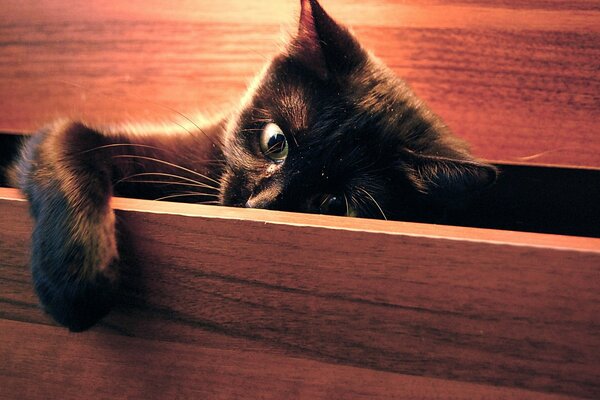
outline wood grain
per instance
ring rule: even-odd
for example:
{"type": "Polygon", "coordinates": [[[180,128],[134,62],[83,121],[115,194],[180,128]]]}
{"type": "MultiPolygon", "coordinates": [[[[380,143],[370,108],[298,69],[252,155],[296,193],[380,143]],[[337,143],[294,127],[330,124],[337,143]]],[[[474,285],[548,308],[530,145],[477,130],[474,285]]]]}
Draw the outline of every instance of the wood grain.
{"type": "Polygon", "coordinates": [[[408,398],[422,400],[445,399],[449,398],[471,400],[499,398],[558,400],[566,397],[519,390],[409,376],[361,368],[343,366],[244,348],[234,349],[213,348],[206,346],[135,339],[94,332],[78,335],[69,334],[63,330],[51,327],[0,320],[0,328],[3,333],[0,343],[0,355],[4,361],[0,364],[0,378],[3,384],[3,398],[41,399],[58,392],[63,399],[98,398],[158,399],[181,398],[238,399],[244,398],[279,399],[329,399],[333,398],[373,399],[408,398]],[[39,337],[44,337],[43,345],[39,344],[39,337]],[[30,379],[36,379],[33,386],[30,379]]]}
{"type": "MultiPolygon", "coordinates": [[[[401,76],[440,114],[455,132],[472,143],[475,154],[491,160],[600,167],[600,68],[600,8],[597,1],[491,0],[321,0],[332,15],[352,26],[361,41],[401,76]]],[[[172,121],[180,119],[175,110],[195,118],[196,112],[215,113],[236,103],[248,81],[280,44],[281,30],[293,32],[298,4],[297,0],[197,2],[132,1],[115,7],[112,2],[93,0],[78,5],[61,0],[43,2],[4,0],[0,31],[0,129],[30,131],[58,117],[68,116],[106,122],[143,119],[172,121]]]]}
{"type": "MultiPolygon", "coordinates": [[[[125,260],[124,293],[119,306],[96,332],[73,339],[75,344],[66,344],[64,331],[34,325],[51,323],[37,309],[26,265],[30,225],[24,202],[9,189],[3,189],[0,202],[0,318],[21,321],[28,327],[2,322],[13,334],[3,337],[3,350],[12,361],[32,357],[46,365],[60,365],[47,377],[49,387],[56,387],[77,364],[75,354],[82,354],[88,377],[101,390],[96,378],[104,376],[119,383],[128,382],[133,374],[139,381],[133,392],[142,394],[144,385],[173,394],[173,381],[156,379],[161,363],[171,359],[174,370],[195,364],[191,370],[211,382],[226,370],[236,377],[223,396],[238,387],[247,387],[250,393],[262,393],[260,375],[280,384],[275,390],[313,390],[310,377],[343,376],[360,383],[359,374],[382,385],[366,386],[374,396],[395,397],[406,374],[433,381],[419,381],[423,398],[449,393],[469,398],[474,382],[487,388],[476,396],[494,398],[522,398],[513,388],[596,399],[600,394],[600,287],[600,239],[594,239],[341,218],[115,199],[125,260]],[[45,332],[42,353],[26,348],[14,350],[17,332],[45,332]],[[300,371],[323,368],[323,374],[301,372],[288,380],[279,378],[298,365],[300,371]],[[134,372],[140,365],[149,365],[149,376],[134,372]],[[451,386],[467,384],[447,393],[438,379],[451,386]],[[68,346],[64,358],[56,358],[61,345],[68,346]],[[104,335],[128,336],[138,339],[115,338],[104,335]],[[156,363],[148,362],[156,350],[156,363]],[[104,361],[116,359],[116,367],[104,361]]],[[[9,381],[14,394],[21,393],[17,383],[28,379],[25,367],[17,368],[9,381]]],[[[333,393],[341,393],[337,381],[322,384],[333,393]]],[[[292,397],[302,397],[305,392],[293,392],[292,397]]],[[[350,391],[357,387],[344,383],[350,391]]]]}

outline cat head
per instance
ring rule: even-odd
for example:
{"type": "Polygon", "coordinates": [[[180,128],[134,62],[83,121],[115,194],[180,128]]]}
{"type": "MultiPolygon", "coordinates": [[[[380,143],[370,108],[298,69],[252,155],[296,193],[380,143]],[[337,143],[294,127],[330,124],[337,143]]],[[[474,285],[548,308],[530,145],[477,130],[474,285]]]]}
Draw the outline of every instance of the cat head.
{"type": "Polygon", "coordinates": [[[403,81],[364,49],[348,29],[331,18],[316,0],[302,0],[299,28],[286,50],[274,57],[254,83],[227,129],[224,148],[226,165],[221,184],[221,202],[226,205],[354,216],[419,220],[443,208],[457,205],[496,180],[496,169],[472,158],[463,142],[454,137],[440,119],[417,98],[403,81]]]}

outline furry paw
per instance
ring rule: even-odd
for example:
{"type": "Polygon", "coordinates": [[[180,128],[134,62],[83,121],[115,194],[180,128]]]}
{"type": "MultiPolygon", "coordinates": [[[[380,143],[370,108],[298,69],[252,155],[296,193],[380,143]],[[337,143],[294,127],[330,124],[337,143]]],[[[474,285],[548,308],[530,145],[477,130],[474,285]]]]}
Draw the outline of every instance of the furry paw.
{"type": "Polygon", "coordinates": [[[31,211],[35,221],[32,242],[31,266],[35,289],[45,310],[58,322],[73,331],[81,331],[88,328],[108,313],[113,304],[118,283],[118,255],[116,242],[114,213],[108,205],[111,194],[110,171],[105,160],[90,151],[102,145],[102,136],[79,123],[66,123],[35,136],[23,149],[17,170],[19,183],[29,200],[31,211]]]}

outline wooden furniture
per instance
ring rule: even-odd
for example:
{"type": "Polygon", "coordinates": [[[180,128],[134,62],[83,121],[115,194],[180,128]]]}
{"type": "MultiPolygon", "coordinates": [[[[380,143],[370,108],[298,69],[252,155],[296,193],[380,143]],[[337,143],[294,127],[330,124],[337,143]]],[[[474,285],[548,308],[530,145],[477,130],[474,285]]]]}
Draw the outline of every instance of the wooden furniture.
{"type": "MultiPolygon", "coordinates": [[[[55,325],[39,308],[31,287],[27,261],[31,224],[26,203],[16,189],[0,189],[0,399],[74,398],[307,398],[519,399],[600,398],[600,129],[597,123],[600,112],[600,7],[593,1],[448,1],[321,1],[334,16],[353,25],[358,36],[413,86],[455,131],[472,143],[476,154],[502,164],[504,181],[461,222],[480,228],[390,222],[113,198],[118,217],[125,272],[121,305],[94,330],[74,335],[55,325]],[[502,213],[489,213],[490,203],[502,213]]],[[[59,115],[116,121],[126,118],[178,119],[196,106],[214,111],[241,92],[245,82],[275,48],[280,22],[291,21],[296,2],[226,2],[182,3],[164,10],[154,0],[115,7],[93,0],[84,6],[47,2],[44,11],[8,1],[0,21],[1,93],[0,130],[26,133],[59,115]]]]}
{"type": "Polygon", "coordinates": [[[88,389],[90,396],[121,394],[156,397],[182,395],[202,397],[262,397],[416,397],[421,398],[550,397],[537,392],[551,392],[591,398],[598,392],[599,305],[600,239],[548,235],[280,213],[122,199],[114,199],[124,238],[126,272],[123,305],[91,333],[70,334],[52,324],[38,309],[30,287],[26,256],[30,226],[25,203],[14,190],[2,189],[0,254],[4,255],[1,270],[2,380],[14,398],[64,390],[79,393],[88,389]]]}

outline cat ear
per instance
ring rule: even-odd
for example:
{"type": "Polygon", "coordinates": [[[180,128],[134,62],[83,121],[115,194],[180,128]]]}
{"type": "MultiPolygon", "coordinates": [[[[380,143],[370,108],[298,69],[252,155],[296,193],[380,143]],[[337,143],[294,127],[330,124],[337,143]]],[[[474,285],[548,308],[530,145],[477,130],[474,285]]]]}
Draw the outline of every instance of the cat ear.
{"type": "Polygon", "coordinates": [[[496,181],[498,173],[497,168],[491,165],[471,160],[466,160],[419,154],[408,151],[406,159],[402,165],[404,171],[411,184],[420,192],[426,195],[434,202],[450,204],[455,200],[467,197],[488,187],[496,181]]]}
{"type": "Polygon", "coordinates": [[[365,58],[364,51],[348,29],[334,21],[323,9],[317,0],[301,0],[301,12],[298,32],[296,37],[293,41],[292,56],[323,79],[327,79],[332,72],[340,73],[348,72],[365,58]]]}

